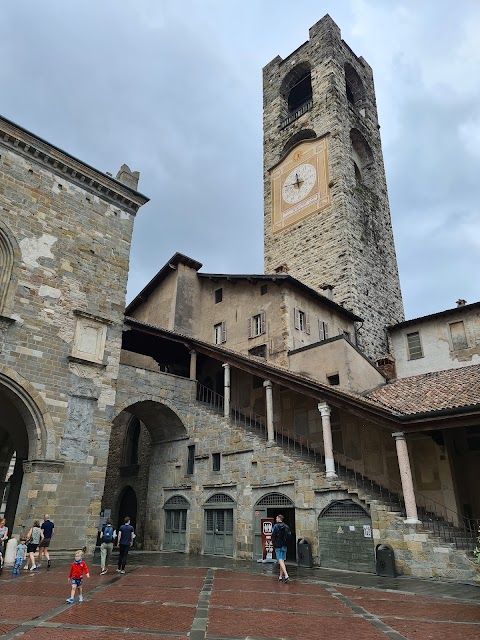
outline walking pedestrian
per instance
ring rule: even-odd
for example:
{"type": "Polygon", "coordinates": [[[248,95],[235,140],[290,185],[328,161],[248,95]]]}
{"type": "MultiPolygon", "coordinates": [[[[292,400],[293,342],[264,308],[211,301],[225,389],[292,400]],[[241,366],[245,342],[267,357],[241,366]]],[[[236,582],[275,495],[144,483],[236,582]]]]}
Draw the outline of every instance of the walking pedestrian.
{"type": "Polygon", "coordinates": [[[111,519],[107,518],[106,522],[104,524],[100,533],[101,547],[101,571],[100,575],[104,575],[107,573],[110,557],[113,550],[113,546],[116,535],[111,519]]]}
{"type": "Polygon", "coordinates": [[[21,536],[18,544],[16,550],[16,555],[14,563],[14,567],[12,572],[14,575],[18,575],[22,566],[23,562],[27,559],[27,549],[26,540],[25,536],[21,536]]]}
{"type": "Polygon", "coordinates": [[[74,598],[77,588],[79,592],[79,596],[78,598],[79,602],[83,602],[83,595],[82,584],[83,576],[90,578],[89,570],[86,564],[83,560],[83,554],[82,550],[77,550],[74,557],[74,561],[71,566],[68,581],[71,585],[71,595],[66,601],[71,604],[74,603],[74,598]]]}
{"type": "Polygon", "coordinates": [[[3,519],[0,519],[0,551],[4,556],[5,552],[6,543],[8,539],[8,527],[6,526],[6,522],[5,518],[1,518],[3,519]]]}
{"type": "Polygon", "coordinates": [[[119,529],[117,541],[119,548],[119,555],[117,572],[125,575],[125,569],[129,548],[133,545],[134,533],[134,529],[130,522],[128,515],[125,519],[124,524],[119,529]]]}
{"type": "Polygon", "coordinates": [[[55,531],[54,524],[50,519],[50,515],[46,514],[43,517],[43,522],[41,526],[44,538],[40,541],[39,546],[38,560],[37,567],[41,567],[39,566],[44,556],[47,561],[47,569],[49,570],[51,566],[51,562],[49,554],[49,548],[51,540],[55,531]]]}
{"type": "Polygon", "coordinates": [[[280,514],[276,516],[276,522],[272,530],[272,540],[274,545],[276,557],[278,561],[280,569],[280,574],[278,580],[287,583],[289,579],[285,564],[287,548],[287,544],[291,534],[289,527],[284,522],[284,516],[280,514]]]}
{"type": "Polygon", "coordinates": [[[39,544],[43,538],[43,533],[41,529],[39,520],[35,520],[32,527],[27,534],[27,549],[28,559],[24,569],[32,571],[36,569],[37,567],[35,563],[35,553],[37,550],[39,544]]]}

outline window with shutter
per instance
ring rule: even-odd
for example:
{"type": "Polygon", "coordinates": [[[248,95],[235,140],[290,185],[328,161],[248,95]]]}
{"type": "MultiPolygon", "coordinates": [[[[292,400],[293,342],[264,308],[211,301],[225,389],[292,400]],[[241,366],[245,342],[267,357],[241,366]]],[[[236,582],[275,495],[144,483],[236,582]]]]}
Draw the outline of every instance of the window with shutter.
{"type": "Polygon", "coordinates": [[[463,320],[451,323],[449,325],[452,344],[454,350],[460,350],[468,348],[468,346],[465,329],[463,320]]]}
{"type": "Polygon", "coordinates": [[[300,310],[297,308],[295,308],[294,311],[294,323],[295,329],[300,329],[300,310]]]}
{"type": "Polygon", "coordinates": [[[260,313],[254,316],[249,319],[249,338],[258,336],[265,333],[266,319],[265,312],[260,313]]]}
{"type": "Polygon", "coordinates": [[[252,338],[253,333],[252,332],[252,319],[251,316],[248,320],[248,338],[252,338]]]}
{"type": "Polygon", "coordinates": [[[225,343],[227,338],[226,329],[226,323],[225,321],[221,323],[221,342],[224,343],[225,343]]]}
{"type": "Polygon", "coordinates": [[[307,314],[305,314],[305,329],[304,329],[306,334],[310,335],[310,324],[309,315],[307,314]]]}
{"type": "Polygon", "coordinates": [[[407,335],[407,340],[408,356],[410,360],[422,358],[423,356],[423,352],[419,332],[413,332],[407,335]]]}
{"type": "Polygon", "coordinates": [[[214,343],[217,344],[221,344],[225,342],[226,342],[226,322],[222,322],[215,325],[214,326],[214,343]]]}

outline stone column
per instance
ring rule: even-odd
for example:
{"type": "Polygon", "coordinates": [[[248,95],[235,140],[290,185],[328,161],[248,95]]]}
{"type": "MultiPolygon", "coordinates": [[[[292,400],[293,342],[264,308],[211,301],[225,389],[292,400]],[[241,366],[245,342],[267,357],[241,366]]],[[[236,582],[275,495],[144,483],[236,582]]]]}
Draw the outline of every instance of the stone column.
{"type": "Polygon", "coordinates": [[[330,417],[331,413],[331,409],[327,403],[318,403],[318,409],[321,415],[325,460],[326,478],[336,478],[338,477],[335,470],[335,465],[333,453],[333,448],[330,417]]]}
{"type": "Polygon", "coordinates": [[[273,423],[273,386],[271,381],[265,380],[263,384],[266,394],[266,406],[267,428],[267,434],[268,442],[274,443],[275,439],[273,423]]]}
{"type": "Polygon", "coordinates": [[[231,390],[230,381],[230,365],[226,363],[222,365],[224,369],[224,417],[230,417],[231,390]]]}
{"type": "Polygon", "coordinates": [[[189,351],[190,357],[190,380],[197,380],[197,353],[194,349],[189,351]]]}
{"type": "Polygon", "coordinates": [[[407,445],[404,432],[391,433],[395,439],[402,486],[406,511],[406,518],[405,523],[410,524],[419,524],[416,502],[407,445]]]}

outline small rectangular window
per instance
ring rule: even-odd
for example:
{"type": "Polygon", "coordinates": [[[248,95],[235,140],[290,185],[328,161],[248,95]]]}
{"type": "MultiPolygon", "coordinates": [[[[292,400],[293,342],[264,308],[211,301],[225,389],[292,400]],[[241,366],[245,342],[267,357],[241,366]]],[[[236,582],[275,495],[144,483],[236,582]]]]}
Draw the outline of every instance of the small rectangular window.
{"type": "Polygon", "coordinates": [[[193,475],[194,471],[195,455],[195,445],[189,445],[188,447],[187,468],[187,475],[193,475]]]}
{"type": "Polygon", "coordinates": [[[327,375],[327,380],[330,385],[333,386],[337,386],[340,384],[339,375],[339,373],[328,376],[327,375]]]}
{"type": "Polygon", "coordinates": [[[215,297],[215,302],[216,304],[221,302],[223,299],[223,288],[218,288],[220,289],[216,289],[214,293],[215,297]]]}
{"type": "Polygon", "coordinates": [[[226,342],[226,322],[222,322],[215,325],[214,326],[214,343],[217,344],[222,344],[226,342]]]}
{"type": "Polygon", "coordinates": [[[260,293],[262,296],[266,294],[267,294],[268,288],[269,287],[265,284],[263,285],[262,285],[260,289],[260,293]]]}
{"type": "Polygon", "coordinates": [[[254,356],[262,358],[266,358],[267,354],[267,348],[266,344],[262,344],[254,347],[251,349],[249,349],[248,354],[254,356]]]}
{"type": "Polygon", "coordinates": [[[295,328],[310,335],[310,323],[308,314],[301,310],[295,307],[294,312],[294,322],[295,328]]]}
{"type": "Polygon", "coordinates": [[[262,312],[248,319],[248,337],[251,338],[256,337],[265,333],[266,329],[266,319],[265,312],[262,312]]]}
{"type": "Polygon", "coordinates": [[[460,350],[468,348],[468,346],[465,329],[463,321],[458,321],[456,322],[450,323],[449,327],[453,350],[460,350]]]}
{"type": "Polygon", "coordinates": [[[220,471],[221,465],[221,454],[219,453],[213,453],[212,456],[212,470],[217,472],[220,471]]]}
{"type": "Polygon", "coordinates": [[[409,360],[418,359],[423,357],[422,345],[420,339],[419,332],[414,332],[407,335],[408,356],[409,360]]]}

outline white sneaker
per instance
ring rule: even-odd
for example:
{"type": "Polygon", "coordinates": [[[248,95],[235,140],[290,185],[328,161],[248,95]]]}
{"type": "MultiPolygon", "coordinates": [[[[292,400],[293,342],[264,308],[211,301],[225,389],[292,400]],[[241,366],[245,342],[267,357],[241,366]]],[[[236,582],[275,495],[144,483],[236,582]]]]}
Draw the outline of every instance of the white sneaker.
{"type": "Polygon", "coordinates": [[[30,570],[31,571],[35,570],[37,567],[36,565],[35,565],[31,567],[30,570]]]}

